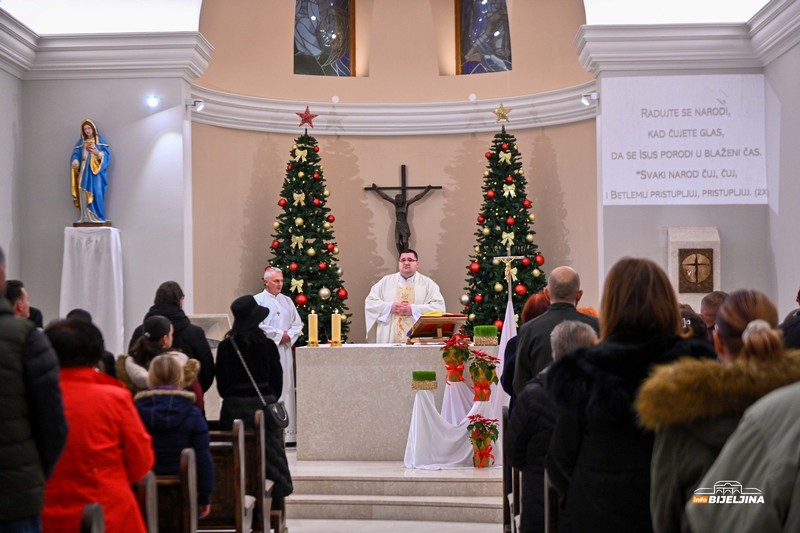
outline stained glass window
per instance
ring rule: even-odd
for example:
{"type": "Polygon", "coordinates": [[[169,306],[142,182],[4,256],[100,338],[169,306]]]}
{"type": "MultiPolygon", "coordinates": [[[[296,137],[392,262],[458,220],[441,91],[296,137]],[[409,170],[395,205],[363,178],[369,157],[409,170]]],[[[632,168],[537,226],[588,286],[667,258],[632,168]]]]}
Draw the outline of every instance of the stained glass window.
{"type": "Polygon", "coordinates": [[[294,74],[329,76],[353,76],[354,40],[354,0],[296,0],[296,7],[294,41],[294,74]]]}
{"type": "Polygon", "coordinates": [[[512,59],[508,15],[506,0],[456,0],[457,26],[458,74],[473,74],[506,71],[512,70],[512,59]]]}

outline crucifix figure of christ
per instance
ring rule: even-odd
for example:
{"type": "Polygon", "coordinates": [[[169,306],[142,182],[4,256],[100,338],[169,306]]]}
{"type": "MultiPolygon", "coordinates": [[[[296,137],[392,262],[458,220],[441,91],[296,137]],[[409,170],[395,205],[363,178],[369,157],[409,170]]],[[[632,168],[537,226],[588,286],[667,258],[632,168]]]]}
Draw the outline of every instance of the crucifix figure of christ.
{"type": "Polygon", "coordinates": [[[365,187],[365,190],[376,192],[381,198],[391,203],[395,206],[396,219],[395,226],[395,238],[398,254],[409,248],[409,241],[411,232],[408,220],[408,207],[413,203],[419,200],[429,192],[434,189],[442,189],[442,186],[408,186],[406,182],[406,164],[401,165],[401,183],[400,187],[379,187],[374,183],[369,187],[365,187]],[[421,190],[423,191],[409,199],[407,196],[407,190],[421,190]],[[385,190],[400,190],[393,198],[383,192],[385,190]]]}
{"type": "Polygon", "coordinates": [[[511,256],[511,246],[510,242],[507,246],[507,252],[506,256],[499,256],[492,258],[503,262],[505,265],[505,272],[504,276],[507,282],[509,299],[511,298],[511,289],[512,291],[511,283],[516,280],[516,268],[512,269],[511,265],[514,260],[519,260],[523,259],[523,256],[511,256]]]}

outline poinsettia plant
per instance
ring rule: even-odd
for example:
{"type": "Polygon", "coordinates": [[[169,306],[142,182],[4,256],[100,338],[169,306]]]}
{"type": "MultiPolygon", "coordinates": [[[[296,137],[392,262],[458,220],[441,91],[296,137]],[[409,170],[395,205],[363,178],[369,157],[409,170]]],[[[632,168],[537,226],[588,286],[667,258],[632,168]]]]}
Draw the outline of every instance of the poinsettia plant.
{"type": "Polygon", "coordinates": [[[470,351],[470,372],[474,375],[478,374],[477,369],[481,370],[484,376],[492,383],[497,384],[499,381],[496,371],[496,367],[500,360],[498,357],[494,357],[483,351],[474,349],[470,351]]]}
{"type": "Polygon", "coordinates": [[[470,440],[474,443],[477,448],[484,448],[497,440],[499,436],[498,423],[498,419],[489,419],[479,414],[468,416],[470,422],[467,427],[470,440]]]}
{"type": "Polygon", "coordinates": [[[442,349],[442,356],[444,360],[449,357],[457,359],[461,362],[465,362],[470,357],[470,337],[465,335],[455,334],[452,337],[446,340],[442,349]]]}

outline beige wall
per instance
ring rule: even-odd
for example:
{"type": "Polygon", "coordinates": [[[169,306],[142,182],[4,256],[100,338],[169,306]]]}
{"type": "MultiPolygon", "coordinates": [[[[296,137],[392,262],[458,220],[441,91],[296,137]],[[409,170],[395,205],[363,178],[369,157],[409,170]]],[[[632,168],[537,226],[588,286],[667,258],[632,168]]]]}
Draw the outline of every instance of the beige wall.
{"type": "MultiPolygon", "coordinates": [[[[328,102],[333,94],[345,102],[382,102],[399,103],[465,100],[470,92],[482,99],[528,94],[572,86],[591,80],[578,63],[572,41],[585,15],[580,0],[511,1],[514,72],[476,76],[451,77],[454,50],[446,37],[453,28],[452,0],[357,1],[359,71],[369,75],[345,80],[291,75],[293,2],[264,2],[260,0],[204,1],[200,29],[216,48],[209,69],[196,85],[223,91],[302,102],[328,102]],[[401,43],[408,43],[411,51],[397,53],[401,43]]],[[[336,135],[310,130],[318,140],[328,188],[332,193],[328,204],[336,218],[334,227],[353,319],[350,341],[364,341],[363,299],[378,277],[396,270],[392,206],[362,188],[374,182],[386,186],[399,184],[400,164],[407,164],[409,185],[438,184],[444,186],[411,207],[412,245],[420,253],[420,270],[439,282],[449,311],[460,311],[459,297],[463,291],[481,197],[480,188],[493,133],[428,136],[377,137],[336,135]]],[[[195,313],[225,312],[235,296],[260,290],[260,275],[270,256],[272,225],[278,212],[277,202],[294,136],[226,129],[194,123],[193,128],[193,173],[195,313]]],[[[513,132],[517,136],[536,221],[534,226],[541,252],[547,257],[545,272],[560,264],[572,264],[583,274],[586,304],[598,305],[597,268],[595,121],[513,132]]],[[[517,109],[510,116],[518,115],[536,110],[517,109]]]]}

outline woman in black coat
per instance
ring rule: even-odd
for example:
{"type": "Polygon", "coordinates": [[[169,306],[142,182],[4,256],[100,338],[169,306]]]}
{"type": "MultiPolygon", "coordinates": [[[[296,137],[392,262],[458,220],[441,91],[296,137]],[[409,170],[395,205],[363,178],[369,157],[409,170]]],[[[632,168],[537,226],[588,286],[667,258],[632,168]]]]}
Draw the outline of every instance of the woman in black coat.
{"type": "MultiPolygon", "coordinates": [[[[241,419],[247,429],[253,429],[255,412],[264,408],[262,398],[267,404],[275,402],[282,392],[283,376],[279,353],[276,344],[264,334],[259,325],[269,314],[269,308],[260,306],[252,296],[241,296],[230,305],[234,318],[233,327],[218,346],[216,370],[217,386],[222,402],[220,414],[220,427],[224,430],[231,430],[234,419],[241,419]]],[[[283,437],[280,430],[272,430],[266,426],[266,477],[276,483],[272,495],[277,498],[288,496],[293,491],[291,478],[283,444],[283,437]]]]}
{"type": "Polygon", "coordinates": [[[629,532],[652,532],[650,510],[650,468],[654,436],[637,425],[633,405],[638,389],[654,365],[670,362],[684,355],[715,357],[707,343],[685,340],[682,336],[682,319],[675,293],[666,274],[658,265],[647,259],[623,258],[612,267],[606,278],[601,305],[601,344],[574,352],[553,364],[547,374],[547,391],[558,407],[559,415],[546,461],[546,467],[552,481],[564,499],[558,518],[560,531],[629,532]]]}

